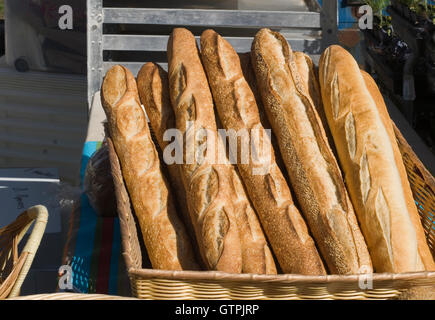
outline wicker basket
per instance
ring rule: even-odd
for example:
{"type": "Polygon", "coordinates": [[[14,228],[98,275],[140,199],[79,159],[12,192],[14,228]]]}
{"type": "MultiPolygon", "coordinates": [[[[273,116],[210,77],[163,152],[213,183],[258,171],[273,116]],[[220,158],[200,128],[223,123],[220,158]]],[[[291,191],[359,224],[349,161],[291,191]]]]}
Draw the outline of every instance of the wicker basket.
{"type": "Polygon", "coordinates": [[[71,293],[64,292],[60,293],[56,293],[40,294],[26,296],[16,297],[7,300],[88,300],[137,300],[136,298],[117,296],[101,294],[89,294],[71,293]]]}
{"type": "Polygon", "coordinates": [[[48,210],[43,206],[39,205],[30,208],[19,215],[14,222],[5,227],[0,229],[0,299],[15,297],[19,295],[21,286],[26,277],[45,231],[48,218],[48,210]],[[26,233],[34,222],[34,227],[21,253],[18,253],[18,245],[26,233]]]}
{"type": "MultiPolygon", "coordinates": [[[[151,269],[144,248],[132,209],[127,191],[124,184],[119,162],[109,136],[108,140],[112,174],[114,178],[123,247],[123,252],[134,296],[145,299],[380,299],[397,298],[411,288],[422,287],[435,291],[435,272],[427,272],[392,274],[387,273],[375,274],[369,279],[356,275],[347,275],[307,276],[294,274],[274,275],[234,274],[212,271],[168,271],[151,269]]],[[[398,129],[394,126],[397,139],[404,161],[413,192],[432,253],[435,257],[435,181],[433,177],[425,168],[402,136],[398,129]]]]}

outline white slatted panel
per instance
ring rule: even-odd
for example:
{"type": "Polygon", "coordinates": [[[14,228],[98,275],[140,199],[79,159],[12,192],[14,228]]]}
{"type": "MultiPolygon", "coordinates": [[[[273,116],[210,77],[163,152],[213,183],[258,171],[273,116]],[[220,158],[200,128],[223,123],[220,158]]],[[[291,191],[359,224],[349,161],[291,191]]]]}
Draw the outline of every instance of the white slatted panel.
{"type": "Polygon", "coordinates": [[[36,72],[19,73],[9,68],[0,68],[0,167],[58,167],[61,178],[70,182],[78,183],[82,149],[87,129],[87,114],[86,77],[73,75],[36,72]]]}
{"type": "Polygon", "coordinates": [[[169,34],[168,27],[182,26],[200,28],[220,28],[231,35],[230,29],[235,29],[239,30],[232,36],[226,36],[237,52],[246,52],[250,50],[253,32],[261,28],[267,27],[281,31],[294,50],[301,51],[311,54],[319,54],[323,42],[321,35],[325,29],[329,33],[334,33],[330,25],[336,26],[336,3],[326,5],[327,9],[321,14],[318,9],[318,5],[313,6],[314,1],[308,1],[312,4],[308,6],[306,1],[298,0],[287,1],[286,4],[298,4],[291,10],[281,10],[276,7],[272,11],[270,6],[265,7],[263,3],[249,1],[240,7],[247,8],[256,7],[264,10],[256,10],[169,8],[104,7],[105,3],[101,0],[88,0],[87,12],[88,22],[88,102],[91,107],[93,95],[100,89],[102,80],[108,68],[115,64],[121,64],[131,69],[133,73],[137,72],[141,65],[156,56],[150,54],[165,52],[169,34]],[[149,25],[153,27],[162,26],[162,30],[156,32],[156,28],[151,28],[145,33],[137,30],[130,34],[116,34],[118,24],[130,26],[137,25],[149,25]],[[125,58],[125,53],[131,51],[143,52],[143,57],[134,56],[125,58]],[[110,31],[104,29],[103,25],[113,27],[110,31]],[[308,7],[316,7],[313,11],[308,11],[308,7]],[[103,59],[103,50],[108,54],[103,59]],[[300,12],[294,8],[304,8],[300,12]],[[327,19],[330,15],[334,19],[327,19]]]}
{"type": "Polygon", "coordinates": [[[142,24],[163,25],[202,26],[227,27],[247,27],[290,28],[321,28],[320,14],[314,12],[270,11],[243,10],[183,9],[163,9],[141,8],[103,8],[104,23],[114,23],[142,24]]]}

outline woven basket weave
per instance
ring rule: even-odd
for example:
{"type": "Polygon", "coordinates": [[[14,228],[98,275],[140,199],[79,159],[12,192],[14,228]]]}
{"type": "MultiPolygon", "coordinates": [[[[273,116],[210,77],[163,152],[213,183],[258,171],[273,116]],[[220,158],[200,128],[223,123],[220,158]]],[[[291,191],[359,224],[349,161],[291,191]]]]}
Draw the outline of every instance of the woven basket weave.
{"type": "Polygon", "coordinates": [[[22,213],[10,224],[0,229],[0,299],[10,298],[18,296],[22,285],[28,273],[45,231],[46,226],[48,219],[48,213],[47,208],[41,205],[37,205],[28,209],[22,213]],[[20,253],[18,246],[26,233],[33,224],[33,228],[24,247],[20,253]]]}
{"type": "MultiPolygon", "coordinates": [[[[356,275],[347,275],[308,276],[291,274],[272,275],[234,274],[212,271],[168,271],[151,269],[140,235],[127,191],[123,180],[119,161],[111,140],[107,136],[111,165],[111,169],[114,180],[121,231],[123,250],[123,254],[130,279],[133,295],[139,298],[148,299],[381,299],[396,298],[411,288],[422,287],[435,289],[435,272],[424,272],[393,274],[387,273],[375,274],[369,279],[356,275]]],[[[417,204],[429,245],[435,257],[435,181],[432,175],[428,172],[407,143],[397,128],[394,126],[397,140],[404,160],[413,194],[417,204]]]]}

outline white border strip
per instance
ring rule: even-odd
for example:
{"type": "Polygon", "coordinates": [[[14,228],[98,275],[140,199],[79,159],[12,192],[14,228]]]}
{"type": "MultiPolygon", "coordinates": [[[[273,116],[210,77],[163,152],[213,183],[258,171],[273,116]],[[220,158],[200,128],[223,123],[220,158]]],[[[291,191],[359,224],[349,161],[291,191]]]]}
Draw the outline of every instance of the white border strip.
{"type": "Polygon", "coordinates": [[[0,181],[15,182],[60,182],[60,179],[41,178],[26,178],[0,177],[0,181]]]}

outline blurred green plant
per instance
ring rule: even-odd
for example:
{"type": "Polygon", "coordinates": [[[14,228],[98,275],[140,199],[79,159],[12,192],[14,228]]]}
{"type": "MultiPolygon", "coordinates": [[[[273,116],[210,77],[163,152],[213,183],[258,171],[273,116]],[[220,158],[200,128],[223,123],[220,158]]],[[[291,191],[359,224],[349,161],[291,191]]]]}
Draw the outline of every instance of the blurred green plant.
{"type": "Polygon", "coordinates": [[[425,12],[428,12],[429,8],[429,1],[427,0],[400,0],[401,3],[409,7],[410,9],[418,14],[421,14],[425,12]]]}
{"type": "Polygon", "coordinates": [[[415,0],[399,0],[401,3],[409,7],[413,6],[414,3],[418,1],[415,0]]]}
{"type": "Polygon", "coordinates": [[[389,27],[391,24],[391,19],[389,19],[389,16],[384,15],[384,11],[390,4],[390,0],[364,0],[365,3],[371,7],[373,11],[373,15],[378,18],[380,22],[379,25],[381,27],[389,27]]]}
{"type": "Polygon", "coordinates": [[[0,19],[3,19],[4,17],[4,0],[0,0],[0,19]]]}
{"type": "Polygon", "coordinates": [[[435,6],[434,1],[428,0],[420,0],[420,6],[419,4],[420,12],[416,11],[419,13],[423,15],[432,20],[433,23],[435,23],[435,6]]]}

